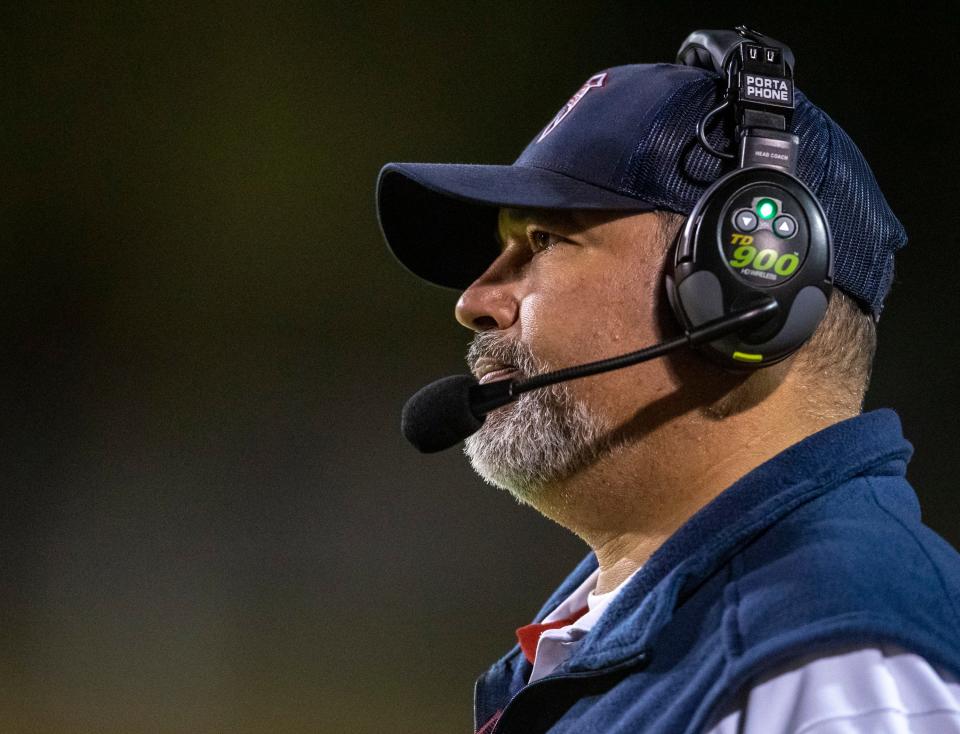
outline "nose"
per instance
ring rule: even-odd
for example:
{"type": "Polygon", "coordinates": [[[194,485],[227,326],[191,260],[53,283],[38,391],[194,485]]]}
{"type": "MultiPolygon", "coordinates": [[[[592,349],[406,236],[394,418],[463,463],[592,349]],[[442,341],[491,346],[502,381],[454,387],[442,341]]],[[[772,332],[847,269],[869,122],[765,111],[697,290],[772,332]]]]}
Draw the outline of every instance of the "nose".
{"type": "Polygon", "coordinates": [[[478,332],[493,329],[507,329],[517,320],[519,311],[518,278],[507,276],[503,254],[476,280],[462,293],[455,307],[455,318],[465,327],[478,332]]]}

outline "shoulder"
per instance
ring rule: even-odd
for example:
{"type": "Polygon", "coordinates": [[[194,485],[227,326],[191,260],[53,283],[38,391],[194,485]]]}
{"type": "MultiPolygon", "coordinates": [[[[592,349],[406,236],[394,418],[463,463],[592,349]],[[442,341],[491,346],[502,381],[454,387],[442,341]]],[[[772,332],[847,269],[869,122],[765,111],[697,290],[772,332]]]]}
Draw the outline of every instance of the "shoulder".
{"type": "Polygon", "coordinates": [[[738,631],[745,645],[756,644],[789,628],[859,615],[916,625],[940,632],[960,627],[960,555],[946,541],[921,522],[915,492],[903,477],[856,476],[812,501],[798,507],[743,548],[732,558],[730,583],[736,587],[727,600],[737,606],[738,631]]]}
{"type": "Polygon", "coordinates": [[[960,554],[921,522],[915,493],[903,477],[860,475],[799,506],[744,546],[730,560],[723,598],[722,636],[727,660],[728,691],[740,690],[746,681],[773,670],[803,654],[820,655],[850,643],[899,645],[960,676],[960,643],[955,632],[960,626],[960,554]]]}
{"type": "Polygon", "coordinates": [[[940,734],[960,734],[960,679],[920,655],[893,644],[835,646],[832,650],[792,659],[749,681],[726,707],[716,713],[707,727],[707,734],[854,734],[884,731],[936,732],[940,734]],[[921,723],[920,729],[909,725],[921,723]]]}

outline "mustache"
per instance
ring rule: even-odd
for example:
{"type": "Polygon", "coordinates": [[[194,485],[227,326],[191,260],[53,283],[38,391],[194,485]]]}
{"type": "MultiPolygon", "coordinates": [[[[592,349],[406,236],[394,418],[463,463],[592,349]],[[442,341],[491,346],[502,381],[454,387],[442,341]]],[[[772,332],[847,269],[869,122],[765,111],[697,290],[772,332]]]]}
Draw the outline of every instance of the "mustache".
{"type": "Polygon", "coordinates": [[[466,360],[469,370],[474,373],[478,361],[484,357],[506,365],[512,365],[524,376],[529,376],[541,372],[547,371],[545,367],[526,346],[510,340],[493,330],[477,333],[469,345],[466,360]]]}

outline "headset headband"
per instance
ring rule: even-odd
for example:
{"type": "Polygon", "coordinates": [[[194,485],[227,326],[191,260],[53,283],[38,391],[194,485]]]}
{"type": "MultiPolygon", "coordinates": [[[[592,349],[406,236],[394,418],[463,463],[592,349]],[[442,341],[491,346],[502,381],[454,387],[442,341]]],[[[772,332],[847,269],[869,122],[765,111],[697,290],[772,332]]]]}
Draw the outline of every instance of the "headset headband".
{"type": "Polygon", "coordinates": [[[677,55],[677,62],[709,70],[726,77],[726,87],[723,103],[709,112],[698,125],[697,132],[701,143],[711,154],[724,159],[736,159],[738,168],[760,165],[774,166],[795,175],[799,139],[788,133],[794,109],[794,55],[789,46],[740,24],[735,31],[719,30],[700,30],[690,34],[682,45],[677,55]],[[714,149],[706,139],[705,129],[710,119],[729,105],[734,108],[739,155],[714,149]]]}

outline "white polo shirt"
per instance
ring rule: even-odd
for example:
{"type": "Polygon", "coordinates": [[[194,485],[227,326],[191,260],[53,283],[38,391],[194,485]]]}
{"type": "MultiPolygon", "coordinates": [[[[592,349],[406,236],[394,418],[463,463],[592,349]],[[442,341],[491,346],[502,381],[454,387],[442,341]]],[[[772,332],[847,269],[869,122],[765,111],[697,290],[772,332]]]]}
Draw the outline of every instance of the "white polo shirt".
{"type": "MultiPolygon", "coordinates": [[[[761,676],[741,691],[735,703],[709,721],[706,734],[960,734],[960,680],[921,657],[893,644],[839,646],[834,652],[813,654],[789,662],[761,676]]],[[[599,574],[598,568],[539,624],[547,624],[571,617],[584,609],[588,610],[569,625],[540,631],[529,683],[547,675],[568,658],[633,574],[608,594],[593,594],[599,574]]],[[[535,624],[516,630],[529,646],[535,624]]]]}

